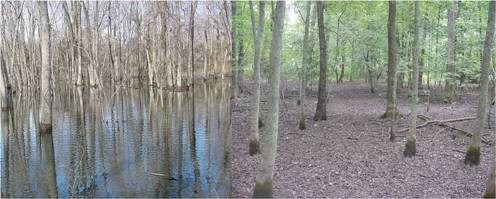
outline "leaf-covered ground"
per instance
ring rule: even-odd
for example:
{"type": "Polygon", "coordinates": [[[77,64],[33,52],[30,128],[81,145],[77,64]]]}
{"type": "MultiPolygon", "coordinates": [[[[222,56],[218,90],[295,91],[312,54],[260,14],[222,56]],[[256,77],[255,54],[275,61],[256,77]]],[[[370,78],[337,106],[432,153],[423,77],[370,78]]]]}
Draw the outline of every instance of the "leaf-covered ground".
{"type": "MultiPolygon", "coordinates": [[[[482,157],[480,166],[471,167],[463,165],[464,153],[471,139],[459,132],[436,126],[430,126],[417,130],[417,156],[410,158],[402,157],[405,141],[405,133],[398,133],[395,142],[390,142],[387,130],[392,121],[379,118],[385,112],[385,85],[380,85],[375,94],[369,93],[367,83],[357,82],[338,84],[332,83],[328,85],[327,121],[316,122],[312,120],[316,105],[316,88],[315,83],[307,94],[305,109],[307,129],[303,131],[298,130],[297,84],[284,82],[284,98],[281,104],[277,153],[274,177],[274,197],[394,197],[449,197],[453,198],[480,197],[484,191],[489,172],[491,161],[496,156],[492,146],[483,143],[481,149],[482,157]]],[[[260,156],[249,156],[248,151],[250,99],[250,84],[247,91],[233,101],[232,128],[233,132],[232,149],[232,197],[241,198],[251,197],[254,185],[254,180],[260,164],[260,156]]],[[[443,104],[436,96],[430,103],[430,110],[426,113],[426,105],[422,99],[418,104],[418,113],[436,119],[448,119],[475,116],[477,97],[474,93],[467,93],[459,97],[456,104],[450,105],[443,104]]],[[[404,88],[399,94],[399,110],[406,115],[409,111],[409,99],[404,88]]],[[[264,122],[267,109],[267,91],[264,84],[261,109],[264,122]]],[[[483,138],[493,143],[494,119],[491,129],[485,128],[483,138]]],[[[474,120],[454,123],[457,128],[470,130],[474,120]]],[[[401,129],[408,126],[406,119],[400,119],[395,122],[394,129],[401,129]]],[[[434,90],[432,94],[439,95],[441,90],[434,90]]],[[[263,138],[265,129],[261,128],[261,135],[263,138]]],[[[418,118],[418,124],[425,122],[418,118]]]]}

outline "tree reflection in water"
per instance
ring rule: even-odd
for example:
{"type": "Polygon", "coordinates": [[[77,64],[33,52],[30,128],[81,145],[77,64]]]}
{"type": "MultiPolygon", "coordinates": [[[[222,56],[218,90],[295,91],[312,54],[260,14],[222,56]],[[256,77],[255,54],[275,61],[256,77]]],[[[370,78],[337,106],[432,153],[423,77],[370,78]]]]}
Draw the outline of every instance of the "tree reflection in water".
{"type": "Polygon", "coordinates": [[[90,90],[85,88],[59,87],[55,90],[53,117],[53,134],[39,135],[37,131],[37,98],[27,95],[17,95],[14,111],[1,113],[1,187],[2,197],[229,197],[230,189],[229,146],[230,140],[230,94],[229,83],[219,81],[197,84],[195,90],[195,115],[191,107],[192,96],[189,92],[174,93],[158,89],[142,89],[90,90]]]}

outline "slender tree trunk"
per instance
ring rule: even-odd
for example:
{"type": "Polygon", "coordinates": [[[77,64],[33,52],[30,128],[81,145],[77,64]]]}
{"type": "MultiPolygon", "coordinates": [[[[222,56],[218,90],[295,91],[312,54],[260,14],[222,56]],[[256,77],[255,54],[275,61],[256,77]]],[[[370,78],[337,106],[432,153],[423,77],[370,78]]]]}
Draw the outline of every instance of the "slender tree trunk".
{"type": "Polygon", "coordinates": [[[486,198],[495,198],[496,194],[495,196],[496,180],[496,176],[495,172],[496,168],[496,161],[493,160],[493,166],[492,164],[490,175],[486,185],[486,189],[484,194],[483,197],[486,198]]]}
{"type": "Polygon", "coordinates": [[[396,36],[396,1],[389,1],[389,6],[388,29],[388,66],[387,89],[387,98],[386,113],[381,117],[386,118],[392,117],[394,118],[398,115],[398,111],[396,106],[397,104],[397,97],[396,93],[397,81],[397,59],[396,36]]]}
{"type": "MultiPolygon", "coordinates": [[[[1,100],[0,102],[2,111],[10,109],[9,105],[8,98],[6,90],[7,90],[6,87],[7,84],[4,78],[8,76],[6,69],[6,66],[4,66],[4,59],[3,46],[0,46],[0,71],[1,69],[0,78],[0,94],[1,100]]],[[[1,44],[1,40],[0,42],[1,44]]]]}
{"type": "Polygon", "coordinates": [[[309,32],[310,18],[311,4],[312,4],[309,0],[306,4],[305,10],[304,33],[303,44],[302,55],[303,53],[302,59],[302,63],[300,73],[300,77],[299,100],[299,129],[302,130],[306,129],[305,118],[304,110],[305,104],[305,96],[306,74],[307,66],[309,63],[309,54],[308,50],[309,46],[309,32]]]}
{"type": "Polygon", "coordinates": [[[108,2],[108,23],[108,35],[107,33],[108,41],[109,55],[111,68],[112,68],[114,72],[112,75],[112,79],[111,81],[114,86],[117,81],[118,81],[119,76],[114,60],[112,49],[112,45],[111,41],[112,35],[112,27],[111,8],[111,2],[108,2]]]}
{"type": "Polygon", "coordinates": [[[445,81],[444,96],[443,102],[448,103],[452,103],[454,100],[454,93],[455,95],[454,84],[456,71],[455,54],[455,38],[456,34],[455,30],[456,18],[456,14],[458,9],[456,1],[452,1],[450,7],[448,11],[448,44],[447,48],[448,54],[447,76],[445,81]]]}
{"type": "Polygon", "coordinates": [[[80,9],[81,11],[81,5],[80,7],[81,2],[72,2],[73,6],[73,25],[75,37],[75,55],[77,62],[77,67],[76,80],[75,84],[79,86],[80,85],[82,85],[82,75],[83,77],[82,68],[82,47],[81,26],[81,14],[80,9]]]}
{"type": "Polygon", "coordinates": [[[365,57],[365,63],[367,68],[368,80],[370,88],[370,92],[373,93],[375,93],[375,87],[374,83],[375,79],[374,76],[374,72],[371,67],[372,61],[371,55],[369,50],[367,50],[365,57]]]}
{"type": "Polygon", "coordinates": [[[99,18],[99,2],[95,1],[94,13],[93,26],[94,41],[93,44],[93,62],[94,60],[93,70],[90,71],[90,86],[96,87],[101,84],[100,79],[96,71],[99,67],[99,41],[100,43],[99,34],[100,36],[98,24],[99,18]],[[91,82],[91,75],[93,78],[93,85],[91,82]]]}
{"type": "Polygon", "coordinates": [[[493,42],[495,25],[495,21],[496,15],[495,16],[496,2],[492,0],[489,4],[488,13],[488,17],[486,34],[484,44],[483,55],[480,70],[481,76],[480,74],[479,97],[477,116],[475,125],[475,129],[473,131],[472,142],[468,148],[465,159],[465,163],[471,166],[480,164],[480,152],[481,134],[484,128],[484,124],[486,117],[487,108],[488,100],[488,90],[489,78],[491,59],[491,53],[493,46],[493,42]]]}
{"type": "Polygon", "coordinates": [[[91,35],[91,30],[89,17],[88,6],[88,2],[82,2],[83,11],[85,23],[85,28],[84,37],[87,43],[86,44],[86,49],[89,65],[88,63],[88,67],[85,68],[85,73],[89,79],[86,81],[90,87],[96,85],[95,82],[95,76],[94,78],[95,73],[93,73],[95,66],[94,56],[91,52],[94,45],[93,43],[93,39],[91,35]]]}
{"type": "Polygon", "coordinates": [[[326,82],[327,78],[326,71],[327,73],[327,45],[325,33],[324,20],[324,2],[321,1],[317,1],[318,28],[319,36],[320,58],[320,67],[318,91],[318,98],[316,112],[314,118],[315,121],[326,120],[327,118],[326,112],[327,98],[326,82]]]}
{"type": "MultiPolygon", "coordinates": [[[[208,29],[204,30],[204,35],[205,39],[204,46],[204,55],[203,62],[204,60],[203,72],[203,76],[204,80],[208,79],[207,69],[209,56],[208,49],[209,49],[208,44],[208,35],[207,30],[210,28],[206,28],[208,29]]],[[[209,21],[206,23],[210,23],[209,21]]]]}
{"type": "Polygon", "coordinates": [[[268,114],[269,122],[266,136],[264,136],[264,145],[260,170],[255,180],[255,186],[253,196],[255,198],[268,198],[272,197],[273,189],[273,171],[275,163],[278,132],[279,110],[279,103],[280,71],[282,44],[282,38],[286,6],[286,1],[278,1],[276,7],[274,14],[274,27],[272,35],[270,58],[270,64],[272,69],[269,81],[270,88],[269,93],[269,109],[268,114]]]}
{"type": "Polygon", "coordinates": [[[253,35],[254,43],[254,66],[253,68],[254,72],[253,76],[254,82],[254,88],[251,101],[250,124],[251,133],[250,137],[249,146],[249,151],[250,155],[260,153],[259,128],[259,115],[260,93],[260,71],[261,53],[264,37],[265,15],[265,2],[261,1],[259,3],[259,12],[258,29],[256,29],[256,25],[255,16],[253,8],[253,2],[249,1],[253,35]]]}
{"type": "Polygon", "coordinates": [[[412,75],[411,88],[410,86],[411,92],[411,108],[409,128],[409,134],[406,143],[404,152],[404,156],[409,157],[416,155],[416,129],[417,107],[418,90],[419,68],[420,42],[419,40],[420,22],[420,8],[419,1],[414,2],[415,7],[414,22],[415,26],[414,31],[414,43],[413,54],[412,75]]]}
{"type": "Polygon", "coordinates": [[[41,41],[41,77],[40,82],[41,82],[39,114],[39,123],[40,121],[39,129],[41,134],[47,134],[51,133],[52,129],[52,102],[53,98],[52,94],[51,71],[52,71],[51,62],[51,54],[50,47],[51,43],[50,28],[50,23],[49,19],[47,1],[39,1],[38,5],[40,20],[39,30],[41,41]]]}
{"type": "Polygon", "coordinates": [[[240,37],[239,41],[240,40],[238,44],[237,44],[239,47],[238,52],[237,65],[237,72],[236,77],[238,89],[239,93],[242,93],[243,91],[243,64],[245,52],[244,47],[244,43],[240,37]]]}
{"type": "MultiPolygon", "coordinates": [[[[195,71],[195,66],[194,39],[195,15],[197,3],[197,1],[192,1],[191,4],[190,27],[190,54],[191,62],[190,60],[191,76],[191,85],[190,83],[192,97],[190,106],[192,110],[192,121],[190,120],[192,128],[193,135],[196,135],[195,134],[195,105],[194,100],[195,102],[195,89],[194,91],[195,85],[195,75],[194,77],[195,71]]],[[[195,138],[194,136],[192,137],[195,138]]]]}
{"type": "Polygon", "coordinates": [[[4,10],[5,2],[0,2],[1,6],[0,9],[2,13],[2,27],[0,27],[2,29],[2,33],[0,36],[0,71],[1,69],[0,78],[0,94],[1,100],[0,102],[1,106],[1,110],[10,110],[13,108],[12,91],[12,86],[10,80],[8,71],[4,55],[5,55],[5,52],[6,46],[4,42],[6,38],[5,29],[5,19],[4,15],[5,9],[4,10]]]}
{"type": "Polygon", "coordinates": [[[345,56],[343,55],[341,55],[341,63],[339,64],[340,66],[340,74],[338,80],[339,83],[342,83],[343,81],[344,74],[345,64],[345,56]]]}

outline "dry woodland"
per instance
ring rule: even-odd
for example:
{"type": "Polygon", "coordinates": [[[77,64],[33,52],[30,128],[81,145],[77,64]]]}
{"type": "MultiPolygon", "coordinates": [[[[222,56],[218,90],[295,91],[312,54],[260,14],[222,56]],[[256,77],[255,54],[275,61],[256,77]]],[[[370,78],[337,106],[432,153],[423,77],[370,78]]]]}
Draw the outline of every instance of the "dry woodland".
{"type": "Polygon", "coordinates": [[[321,1],[283,2],[248,2],[232,2],[233,61],[232,157],[232,197],[280,197],[284,198],[305,197],[395,198],[404,197],[451,197],[455,198],[494,197],[495,181],[495,128],[494,105],[496,60],[494,31],[496,2],[463,2],[455,1],[433,2],[384,1],[364,2],[325,2],[321,1]]]}

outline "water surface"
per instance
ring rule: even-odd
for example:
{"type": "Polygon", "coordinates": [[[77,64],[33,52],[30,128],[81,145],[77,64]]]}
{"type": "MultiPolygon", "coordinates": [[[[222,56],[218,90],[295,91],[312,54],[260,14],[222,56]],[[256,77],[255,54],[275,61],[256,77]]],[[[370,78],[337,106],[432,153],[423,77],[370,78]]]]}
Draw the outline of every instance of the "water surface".
{"type": "Polygon", "coordinates": [[[229,157],[230,139],[230,92],[228,82],[209,82],[196,85],[193,104],[193,92],[174,93],[158,89],[133,89],[123,88],[98,90],[69,87],[57,87],[54,92],[53,119],[53,133],[49,135],[39,135],[37,114],[38,99],[27,94],[16,96],[14,111],[1,113],[1,133],[2,137],[0,145],[1,177],[1,189],[2,197],[228,197],[230,192],[230,161],[229,157]]]}

